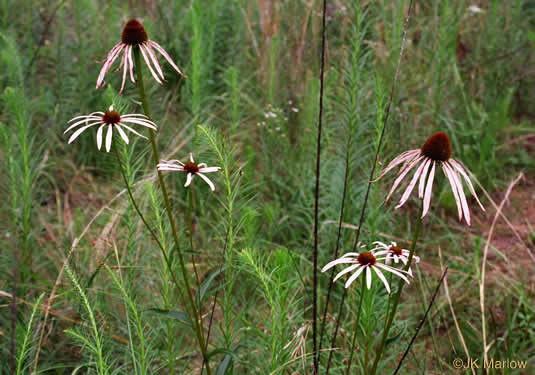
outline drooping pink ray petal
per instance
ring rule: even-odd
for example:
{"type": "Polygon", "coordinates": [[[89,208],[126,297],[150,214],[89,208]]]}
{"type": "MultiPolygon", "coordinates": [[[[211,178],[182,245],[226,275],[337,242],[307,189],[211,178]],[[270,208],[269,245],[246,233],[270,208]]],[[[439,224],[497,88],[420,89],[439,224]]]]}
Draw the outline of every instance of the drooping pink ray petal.
{"type": "Polygon", "coordinates": [[[462,219],[462,210],[461,203],[458,191],[457,190],[457,186],[453,175],[452,175],[450,170],[448,166],[444,163],[442,163],[442,168],[450,184],[456,203],[456,204],[458,211],[459,221],[463,220],[462,219]]]}
{"type": "Polygon", "coordinates": [[[125,52],[123,54],[122,64],[124,65],[123,71],[122,82],[121,87],[119,92],[120,94],[123,92],[126,81],[126,76],[128,68],[127,50],[125,50],[125,52]]]}
{"type": "Polygon", "coordinates": [[[411,193],[415,186],[417,181],[421,174],[426,164],[426,160],[420,164],[420,165],[416,170],[410,182],[402,196],[402,197],[399,203],[395,208],[397,209],[401,207],[409,198],[411,193]]]}
{"type": "Polygon", "coordinates": [[[164,56],[164,57],[170,64],[179,74],[183,76],[184,75],[179,68],[165,50],[157,43],[153,41],[149,41],[146,43],[148,43],[164,56]]]}
{"type": "Polygon", "coordinates": [[[134,70],[133,72],[134,65],[132,55],[132,46],[128,46],[127,48],[128,48],[125,52],[127,55],[129,63],[129,71],[131,82],[134,83],[136,82],[134,76],[134,70]]]}
{"type": "Polygon", "coordinates": [[[458,162],[453,159],[448,160],[452,166],[462,175],[467,183],[468,186],[471,193],[475,198],[482,210],[485,211],[485,209],[479,199],[477,195],[469,177],[462,165],[458,162]]]}
{"type": "Polygon", "coordinates": [[[144,48],[145,48],[147,53],[155,67],[155,68],[160,76],[161,77],[161,81],[165,81],[165,80],[161,66],[157,57],[155,53],[150,45],[144,44],[144,48]]]}
{"type": "Polygon", "coordinates": [[[388,172],[403,162],[409,160],[417,155],[419,155],[419,150],[411,150],[403,153],[390,162],[386,168],[382,171],[380,175],[375,181],[379,180],[381,178],[388,172]]]}
{"type": "Polygon", "coordinates": [[[444,163],[449,170],[450,174],[453,178],[456,185],[458,194],[460,199],[463,212],[466,221],[469,226],[471,225],[470,213],[467,201],[464,193],[464,189],[460,177],[456,171],[447,163],[444,163]]]}
{"type": "Polygon", "coordinates": [[[415,165],[423,159],[423,156],[419,156],[418,158],[414,159],[411,163],[405,170],[402,174],[398,176],[398,177],[395,181],[386,199],[385,198],[385,202],[389,200],[390,197],[401,182],[408,173],[415,165]]]}
{"type": "Polygon", "coordinates": [[[434,179],[436,162],[434,161],[433,160],[431,170],[428,178],[424,196],[422,218],[426,215],[429,209],[430,205],[433,183],[434,179]]]}
{"type": "Polygon", "coordinates": [[[125,49],[125,44],[121,43],[119,43],[115,46],[114,46],[106,58],[104,63],[100,70],[99,75],[97,79],[96,88],[97,88],[101,87],[104,81],[104,77],[111,67],[111,66],[120,54],[120,53],[124,47],[125,49]]]}
{"type": "Polygon", "coordinates": [[[141,52],[144,60],[152,75],[158,83],[162,84],[162,82],[156,73],[153,69],[150,61],[146,51],[145,50],[146,47],[143,44],[139,46],[141,52]]]}
{"type": "Polygon", "coordinates": [[[419,183],[418,196],[421,199],[423,199],[424,192],[425,182],[429,168],[431,164],[432,161],[433,160],[429,159],[425,161],[425,165],[424,169],[421,174],[419,183]]]}

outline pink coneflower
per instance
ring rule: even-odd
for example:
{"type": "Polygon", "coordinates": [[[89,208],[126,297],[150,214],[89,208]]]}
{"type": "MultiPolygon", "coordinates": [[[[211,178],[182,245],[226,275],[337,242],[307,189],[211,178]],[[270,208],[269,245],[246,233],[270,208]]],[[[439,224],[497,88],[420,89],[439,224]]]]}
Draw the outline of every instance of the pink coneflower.
{"type": "Polygon", "coordinates": [[[124,50],[118,70],[123,69],[122,83],[120,91],[121,94],[125,86],[127,71],[128,71],[132,82],[135,83],[133,68],[134,65],[132,55],[133,48],[139,48],[144,60],[148,67],[152,75],[158,83],[162,84],[165,79],[160,64],[156,55],[154,49],[163,55],[163,56],[179,74],[183,76],[183,74],[165,50],[157,43],[149,39],[146,31],[142,24],[135,19],[131,19],[125,26],[122,32],[122,41],[114,46],[107,56],[100,71],[96,84],[96,88],[102,87],[104,83],[104,77],[120,54],[124,50]]]}
{"type": "Polygon", "coordinates": [[[174,171],[178,171],[187,173],[187,177],[186,182],[184,186],[187,187],[191,184],[194,176],[197,175],[203,179],[210,187],[213,192],[216,189],[213,183],[203,174],[205,173],[216,172],[220,170],[220,167],[208,167],[206,163],[196,164],[191,153],[190,154],[190,162],[184,163],[178,160],[172,160],[168,161],[162,160],[157,166],[158,170],[174,171]]]}
{"type": "Polygon", "coordinates": [[[366,270],[366,276],[367,288],[370,289],[372,280],[372,269],[383,283],[388,293],[391,292],[388,282],[382,271],[390,272],[391,273],[402,278],[405,282],[410,283],[405,274],[409,275],[409,272],[404,271],[382,263],[386,258],[385,254],[380,255],[372,250],[359,253],[346,253],[340,258],[330,262],[325,266],[323,267],[322,272],[324,272],[338,264],[354,264],[337,274],[333,281],[334,282],[342,276],[350,272],[355,271],[353,275],[349,277],[345,284],[345,288],[347,288],[366,270]]]}
{"type": "Polygon", "coordinates": [[[426,215],[429,210],[432,192],[432,188],[437,164],[442,168],[450,184],[457,206],[460,222],[464,216],[468,225],[471,225],[470,214],[463,187],[462,181],[460,175],[463,177],[471,193],[474,197],[484,212],[485,210],[478,198],[467,172],[460,163],[451,158],[452,149],[448,136],[443,132],[438,132],[429,138],[420,149],[410,150],[403,153],[394,159],[385,169],[381,174],[378,179],[382,177],[389,171],[400,164],[403,163],[398,176],[393,185],[386,199],[387,201],[402,181],[413,168],[418,167],[402,196],[400,201],[395,208],[397,209],[406,203],[412,191],[419,179],[418,194],[419,198],[423,200],[423,207],[422,218],[426,215]]]}
{"type": "MultiPolygon", "coordinates": [[[[376,241],[372,243],[377,246],[371,250],[375,251],[375,256],[384,255],[385,257],[385,262],[387,265],[391,263],[392,259],[396,265],[401,261],[405,265],[407,265],[410,252],[408,249],[404,249],[398,246],[396,242],[392,241],[390,245],[388,245],[380,241],[376,241]]],[[[413,255],[413,262],[419,263],[420,259],[417,255],[413,255]]],[[[408,271],[411,276],[413,276],[410,267],[408,271]]]]}
{"type": "Polygon", "coordinates": [[[65,130],[64,134],[78,126],[80,126],[71,136],[68,141],[69,144],[75,140],[82,132],[93,126],[100,125],[97,131],[97,149],[101,149],[103,137],[103,130],[107,125],[106,144],[106,151],[109,152],[111,148],[113,129],[116,129],[123,140],[128,144],[129,139],[123,128],[143,138],[148,139],[136,131],[126,124],[131,124],[140,125],[157,131],[156,124],[148,119],[145,115],[139,114],[132,114],[120,115],[110,106],[108,112],[93,112],[88,115],[78,116],[70,120],[69,123],[76,121],[65,130]]]}

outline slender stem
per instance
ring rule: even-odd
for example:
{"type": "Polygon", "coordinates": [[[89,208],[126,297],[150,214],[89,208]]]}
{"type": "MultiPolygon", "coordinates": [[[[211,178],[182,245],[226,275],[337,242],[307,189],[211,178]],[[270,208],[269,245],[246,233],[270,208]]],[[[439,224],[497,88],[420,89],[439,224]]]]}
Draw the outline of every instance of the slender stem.
{"type": "MultiPolygon", "coordinates": [[[[206,363],[207,374],[211,375],[211,369],[207,357],[207,352],[204,339],[204,333],[200,326],[200,317],[196,308],[184,260],[183,255],[180,249],[180,244],[177,232],[176,224],[173,215],[172,209],[169,200],[167,189],[161,171],[157,170],[159,182],[161,187],[166,209],[171,227],[173,237],[177,251],[180,266],[182,273],[186,291],[186,295],[193,315],[194,327],[203,359],[206,363]]],[[[146,116],[151,119],[147,98],[145,92],[142,72],[142,68],[139,47],[135,47],[134,50],[137,84],[144,111],[146,116]]],[[[158,148],[156,143],[154,131],[149,128],[150,137],[155,163],[159,164],[159,155],[158,148]]],[[[167,265],[170,269],[170,264],[167,259],[167,255],[164,253],[167,265]]],[[[176,287],[180,289],[177,282],[176,287]]]]}
{"type": "MultiPolygon", "coordinates": [[[[410,0],[407,17],[405,21],[397,66],[392,85],[388,104],[386,108],[385,114],[374,161],[370,174],[370,175],[359,222],[355,237],[355,241],[353,247],[353,252],[357,247],[361,229],[364,222],[366,208],[372,183],[375,175],[375,170],[379,159],[379,155],[386,130],[396,85],[400,69],[405,44],[406,36],[412,10],[413,0],[410,0]]],[[[345,289],[340,303],[339,314],[336,324],[334,335],[332,339],[333,347],[335,342],[343,310],[343,306],[347,290],[345,289]]],[[[329,371],[329,366],[332,355],[332,349],[329,354],[329,358],[326,373],[328,375],[329,371]]]]}
{"type": "Polygon", "coordinates": [[[325,374],[328,375],[329,373],[331,361],[334,353],[334,351],[337,335],[342,317],[343,315],[343,308],[346,296],[347,296],[347,289],[344,289],[341,300],[340,301],[339,308],[338,317],[336,321],[335,330],[333,336],[331,340],[331,350],[329,350],[329,353],[326,368],[325,374]]]}
{"type": "Polygon", "coordinates": [[[122,164],[120,156],[117,147],[113,147],[115,151],[117,159],[124,182],[130,199],[138,215],[144,224],[151,234],[153,238],[156,242],[160,249],[163,250],[163,246],[159,240],[156,234],[150,226],[141,212],[133,196],[130,185],[126,176],[126,173],[122,164]]]}
{"type": "MultiPolygon", "coordinates": [[[[342,229],[342,225],[344,216],[344,212],[345,204],[347,193],[349,172],[350,168],[350,162],[349,158],[352,141],[352,135],[350,134],[347,147],[345,161],[345,169],[344,182],[341,205],[337,236],[335,252],[333,259],[337,259],[339,252],[342,229]]],[[[318,361],[322,360],[321,359],[321,351],[323,343],[323,339],[325,330],[326,321],[330,298],[334,284],[333,281],[335,273],[335,268],[333,268],[330,274],[329,280],[329,284],[327,294],[321,325],[319,345],[318,351],[319,351],[318,357],[318,361]]]]}
{"type": "Polygon", "coordinates": [[[187,222],[186,224],[188,228],[189,233],[188,234],[190,244],[191,258],[193,268],[195,277],[196,279],[197,285],[200,289],[200,278],[197,269],[195,259],[194,247],[193,238],[193,211],[194,191],[192,186],[188,191],[188,203],[187,222]]]}
{"type": "MultiPolygon", "coordinates": [[[[398,287],[393,299],[392,309],[388,318],[386,326],[383,332],[381,341],[373,366],[371,374],[375,374],[379,360],[380,360],[383,353],[385,343],[399,304],[401,293],[405,284],[404,280],[400,278],[398,283],[398,287]]],[[[420,231],[422,221],[421,217],[423,210],[423,199],[420,205],[419,215],[416,219],[416,228],[414,233],[409,255],[407,263],[404,269],[406,271],[408,271],[411,265],[420,231]]]]}
{"type": "Polygon", "coordinates": [[[350,355],[347,366],[346,371],[346,375],[349,375],[352,364],[353,357],[355,350],[356,340],[358,329],[358,325],[360,320],[360,316],[365,292],[366,294],[365,279],[364,275],[361,276],[362,281],[361,286],[360,299],[356,317],[355,316],[352,332],[353,330],[353,335],[351,344],[350,349],[350,355]]]}
{"type": "MultiPolygon", "coordinates": [[[[422,300],[422,308],[426,305],[427,298],[425,292],[425,286],[420,269],[421,268],[416,268],[416,272],[418,279],[419,289],[421,294],[422,300]]],[[[433,321],[431,319],[427,321],[428,323],[434,350],[435,350],[435,355],[436,353],[439,357],[439,353],[436,336],[433,325],[433,321]]],[[[442,361],[438,360],[439,369],[438,369],[440,373],[444,373],[442,361]]]]}
{"type": "MultiPolygon", "coordinates": [[[[174,272],[172,268],[165,249],[155,233],[146,220],[144,216],[138,206],[135,200],[130,186],[127,178],[125,170],[122,164],[119,152],[117,148],[118,147],[114,147],[118,163],[120,167],[121,174],[127,189],[128,194],[133,205],[138,215],[158,245],[163,255],[166,266],[169,271],[171,275],[172,280],[178,291],[180,297],[182,301],[185,301],[185,297],[182,292],[179,286],[178,281],[174,272]]],[[[170,373],[173,374],[174,372],[174,361],[171,357],[169,361],[170,373]]],[[[169,336],[168,343],[168,352],[172,354],[172,349],[173,341],[169,336]]],[[[170,323],[168,320],[167,324],[168,332],[171,332],[170,323]]]]}
{"type": "Polygon", "coordinates": [[[448,270],[448,267],[446,267],[438,283],[434,293],[422,320],[420,322],[403,355],[398,364],[398,366],[392,375],[396,375],[400,369],[404,360],[408,354],[408,353],[416,338],[421,328],[426,320],[430,310],[433,304],[443,282],[448,270]]]}
{"type": "MultiPolygon", "coordinates": [[[[215,309],[217,302],[219,291],[217,288],[214,298],[209,319],[209,320],[206,339],[207,343],[210,338],[211,330],[213,322],[213,318],[215,311],[215,309]]],[[[225,261],[227,250],[229,240],[229,236],[230,226],[227,231],[224,248],[223,250],[223,254],[220,267],[219,268],[219,272],[220,274],[225,264],[225,261]]],[[[201,368],[201,375],[203,375],[203,373],[205,364],[203,361],[203,364],[201,368]]],[[[225,283],[227,282],[226,280],[225,283]]]]}
{"type": "Polygon", "coordinates": [[[20,271],[19,266],[19,262],[18,247],[14,245],[13,250],[14,265],[13,270],[13,282],[11,312],[12,317],[11,322],[11,329],[10,352],[10,366],[12,373],[15,373],[16,363],[16,347],[17,349],[16,340],[17,312],[17,283],[19,276],[20,271]]]}
{"type": "Polygon", "coordinates": [[[314,374],[318,374],[319,364],[319,357],[317,349],[317,291],[318,277],[317,273],[318,257],[318,233],[319,211],[319,194],[320,172],[322,121],[323,110],[324,84],[325,53],[326,19],[326,10],[327,0],[323,0],[322,27],[321,65],[320,72],[320,85],[318,125],[317,144],[316,167],[315,197],[314,214],[314,239],[313,262],[313,348],[314,370],[314,374]]]}

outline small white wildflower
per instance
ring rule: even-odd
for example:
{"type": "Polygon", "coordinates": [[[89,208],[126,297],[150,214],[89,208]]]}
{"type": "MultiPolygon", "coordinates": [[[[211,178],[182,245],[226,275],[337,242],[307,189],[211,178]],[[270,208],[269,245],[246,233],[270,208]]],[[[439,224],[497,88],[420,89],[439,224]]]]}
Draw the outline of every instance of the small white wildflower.
{"type": "Polygon", "coordinates": [[[71,136],[68,141],[70,145],[79,135],[87,129],[96,125],[100,125],[97,131],[97,147],[100,151],[102,145],[104,128],[107,127],[107,131],[105,143],[107,153],[111,149],[113,129],[117,131],[125,143],[129,144],[129,139],[123,128],[145,139],[147,138],[125,124],[131,124],[140,125],[157,131],[156,124],[148,119],[144,114],[132,114],[120,115],[110,106],[108,112],[93,112],[88,115],[78,116],[70,120],[69,123],[76,121],[67,128],[64,133],[66,133],[78,126],[80,126],[71,136]]]}
{"type": "Polygon", "coordinates": [[[216,189],[213,183],[203,174],[205,173],[216,172],[220,170],[220,167],[207,167],[206,163],[196,164],[191,153],[190,154],[190,161],[184,164],[184,163],[178,160],[172,160],[168,161],[162,160],[157,166],[158,170],[175,171],[187,172],[187,177],[186,182],[184,186],[187,187],[191,184],[194,176],[197,175],[203,179],[210,187],[213,192],[216,189]]]}
{"type": "Polygon", "coordinates": [[[355,271],[353,275],[349,277],[345,284],[345,288],[347,288],[366,270],[366,278],[367,288],[370,289],[372,280],[372,269],[383,283],[388,293],[392,292],[386,278],[381,270],[389,272],[403,279],[406,283],[410,283],[405,274],[409,275],[408,272],[394,268],[381,262],[386,259],[386,255],[382,253],[380,257],[376,257],[376,253],[372,250],[359,253],[346,253],[340,258],[330,262],[321,270],[324,272],[338,264],[354,264],[337,274],[333,281],[334,282],[342,276],[350,272],[355,271]]]}

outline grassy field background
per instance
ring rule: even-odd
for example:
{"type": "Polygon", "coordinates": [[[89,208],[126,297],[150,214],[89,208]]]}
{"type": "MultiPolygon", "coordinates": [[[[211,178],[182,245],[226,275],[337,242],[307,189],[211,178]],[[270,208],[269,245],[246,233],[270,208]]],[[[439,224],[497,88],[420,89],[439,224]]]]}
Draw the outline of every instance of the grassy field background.
{"type": "MultiPolygon", "coordinates": [[[[64,131],[70,118],[114,106],[126,113],[143,113],[136,86],[128,81],[123,95],[118,94],[122,73],[108,73],[105,88],[94,89],[102,60],[121,37],[122,26],[133,17],[142,22],[150,38],[162,45],[184,71],[184,79],[167,64],[162,64],[167,81],[159,86],[145,69],[145,82],[162,158],[185,160],[191,151],[199,162],[222,167],[224,172],[209,176],[217,187],[214,193],[197,177],[191,189],[183,189],[184,176],[178,173],[165,175],[197,302],[207,329],[216,297],[209,347],[211,367],[216,374],[312,374],[312,305],[314,204],[321,58],[322,2],[317,0],[267,0],[73,1],[3,0],[0,9],[0,215],[0,373],[201,374],[202,359],[160,251],[130,204],[115,154],[97,150],[94,132],[87,131],[69,146],[64,131]]],[[[534,1],[415,1],[408,29],[403,57],[379,159],[379,170],[402,151],[418,148],[436,131],[445,131],[451,139],[454,158],[463,162],[478,180],[476,189],[487,210],[482,212],[471,197],[472,227],[457,221],[455,202],[446,179],[440,175],[434,188],[431,211],[422,224],[414,282],[407,286],[378,373],[392,374],[420,320],[445,266],[449,273],[400,373],[410,374],[481,373],[455,369],[454,359],[468,357],[528,361],[528,369],[490,369],[495,374],[535,374],[535,195],[535,26],[534,1]]],[[[328,1],[326,17],[326,61],[319,203],[319,268],[334,259],[341,205],[345,195],[340,251],[351,251],[394,77],[409,1],[328,1]]],[[[388,298],[379,282],[365,295],[355,349],[350,342],[359,294],[357,282],[348,291],[330,374],[343,374],[351,350],[358,359],[351,373],[368,374],[383,328],[388,298]]],[[[148,141],[133,138],[129,145],[115,141],[138,203],[177,267],[177,260],[148,141]]],[[[359,242],[394,241],[409,247],[418,207],[416,198],[398,210],[383,201],[394,178],[388,176],[373,184],[359,242]]],[[[327,315],[323,348],[328,350],[344,288],[342,281],[335,283],[327,315]]],[[[330,275],[319,273],[319,310],[322,314],[330,275]]],[[[325,372],[326,352],[321,355],[320,373],[325,372]]]]}

